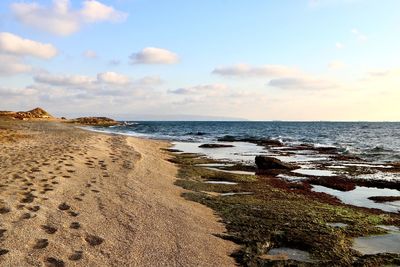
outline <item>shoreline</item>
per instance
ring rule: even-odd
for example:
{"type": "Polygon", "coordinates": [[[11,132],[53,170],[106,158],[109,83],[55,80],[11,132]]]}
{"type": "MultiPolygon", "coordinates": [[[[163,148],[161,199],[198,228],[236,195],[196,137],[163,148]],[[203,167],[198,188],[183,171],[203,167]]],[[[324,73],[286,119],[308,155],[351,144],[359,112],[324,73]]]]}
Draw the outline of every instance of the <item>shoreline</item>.
{"type": "Polygon", "coordinates": [[[0,263],[5,265],[38,266],[43,264],[48,266],[79,265],[128,265],[141,266],[168,265],[235,266],[235,261],[230,255],[239,247],[231,242],[217,237],[224,234],[225,228],[210,208],[195,202],[185,200],[181,195],[187,191],[174,184],[176,180],[177,167],[166,160],[171,156],[160,148],[168,148],[168,142],[92,132],[57,123],[48,122],[17,122],[5,123],[0,120],[1,129],[9,129],[13,135],[24,134],[24,138],[13,140],[0,140],[0,145],[4,147],[1,152],[1,220],[0,263]]]}

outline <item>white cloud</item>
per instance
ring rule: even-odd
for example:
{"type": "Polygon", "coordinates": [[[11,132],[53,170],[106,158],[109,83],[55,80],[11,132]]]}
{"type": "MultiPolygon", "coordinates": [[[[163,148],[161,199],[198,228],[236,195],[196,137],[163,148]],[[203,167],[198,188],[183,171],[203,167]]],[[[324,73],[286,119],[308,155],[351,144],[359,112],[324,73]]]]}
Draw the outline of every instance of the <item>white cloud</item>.
{"type": "Polygon", "coordinates": [[[87,0],[83,2],[83,7],[80,11],[81,17],[86,21],[90,23],[101,21],[106,21],[119,22],[124,21],[127,17],[128,16],[124,13],[119,11],[116,11],[113,7],[105,5],[97,1],[93,1],[87,0]]]}
{"type": "Polygon", "coordinates": [[[52,33],[57,35],[66,36],[76,32],[85,24],[108,21],[113,22],[118,22],[123,21],[127,18],[127,14],[116,10],[113,7],[105,5],[95,0],[86,0],[82,2],[83,7],[79,10],[71,10],[69,0],[53,0],[53,5],[49,7],[43,6],[35,2],[29,3],[12,3],[11,8],[13,14],[18,21],[27,26],[52,33]]]}
{"type": "Polygon", "coordinates": [[[146,76],[136,81],[135,84],[143,86],[152,86],[162,84],[163,82],[159,76],[146,76]]]}
{"type": "Polygon", "coordinates": [[[106,72],[102,73],[99,73],[97,76],[97,81],[100,82],[111,84],[120,85],[125,85],[129,83],[130,81],[130,79],[126,76],[118,73],[112,72],[106,72]]]}
{"type": "Polygon", "coordinates": [[[34,81],[39,83],[46,84],[54,86],[62,86],[85,87],[85,88],[91,85],[91,84],[96,80],[88,76],[80,75],[64,75],[44,74],[40,74],[35,76],[34,77],[34,81]]]}
{"type": "Polygon", "coordinates": [[[331,81],[325,79],[321,79],[312,77],[308,77],[304,76],[305,77],[298,77],[280,78],[271,80],[268,84],[269,86],[287,90],[319,90],[336,88],[337,84],[331,81]]]}
{"type": "Polygon", "coordinates": [[[161,82],[160,78],[155,76],[147,76],[136,80],[132,80],[126,75],[109,71],[111,72],[105,72],[99,73],[94,77],[83,75],[67,75],[46,73],[38,74],[33,77],[35,82],[39,84],[63,88],[73,90],[78,90],[101,94],[120,95],[130,91],[131,90],[139,88],[146,89],[160,84],[161,82]]]}
{"type": "Polygon", "coordinates": [[[51,58],[57,55],[57,50],[54,46],[50,44],[46,44],[27,39],[25,39],[11,33],[5,32],[0,32],[0,52],[23,56],[30,56],[47,59],[51,58]]]}
{"type": "Polygon", "coordinates": [[[361,42],[364,42],[368,40],[368,37],[357,29],[355,28],[351,30],[351,33],[355,35],[357,39],[361,42]]]}
{"type": "Polygon", "coordinates": [[[97,53],[95,51],[91,50],[86,50],[83,54],[83,56],[90,59],[94,59],[98,57],[97,53]]]}
{"type": "Polygon", "coordinates": [[[3,97],[14,97],[25,96],[29,96],[33,95],[37,93],[37,91],[36,89],[28,88],[12,88],[0,87],[0,96],[3,97]]]}
{"type": "Polygon", "coordinates": [[[21,58],[13,55],[10,55],[0,54],[0,75],[3,76],[16,75],[14,74],[26,73],[32,71],[32,67],[22,62],[21,58]]]}
{"type": "Polygon", "coordinates": [[[186,87],[170,90],[168,92],[173,94],[186,95],[194,95],[201,94],[211,96],[221,94],[219,93],[224,92],[229,88],[224,84],[211,84],[207,85],[199,85],[191,87],[186,87]]]}
{"type": "Polygon", "coordinates": [[[151,47],[147,47],[136,53],[131,55],[130,59],[132,64],[173,64],[178,63],[179,60],[178,55],[168,50],[160,48],[151,47]]]}
{"type": "Polygon", "coordinates": [[[336,46],[337,49],[341,49],[344,48],[344,44],[343,44],[340,42],[336,42],[335,46],[336,46]]]}
{"type": "Polygon", "coordinates": [[[330,62],[329,61],[328,67],[333,70],[338,70],[342,69],[346,67],[346,65],[343,61],[339,60],[334,60],[330,62]]]}
{"type": "Polygon", "coordinates": [[[281,65],[271,65],[257,66],[253,66],[246,64],[238,64],[230,66],[224,66],[215,68],[212,73],[224,76],[252,77],[281,77],[295,75],[299,73],[299,71],[293,68],[281,65]]]}

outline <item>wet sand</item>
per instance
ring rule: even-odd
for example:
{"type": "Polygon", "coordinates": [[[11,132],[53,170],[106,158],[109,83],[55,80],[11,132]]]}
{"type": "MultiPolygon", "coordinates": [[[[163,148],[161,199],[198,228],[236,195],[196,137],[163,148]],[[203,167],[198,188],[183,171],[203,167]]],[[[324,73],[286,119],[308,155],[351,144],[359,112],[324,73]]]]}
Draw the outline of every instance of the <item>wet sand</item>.
{"type": "Polygon", "coordinates": [[[170,146],[165,142],[148,140],[89,132],[59,123],[33,122],[0,122],[0,137],[5,132],[8,138],[0,138],[0,266],[7,266],[231,266],[236,264],[230,255],[237,247],[232,243],[219,238],[214,235],[224,233],[225,229],[211,209],[197,203],[188,201],[180,197],[184,190],[174,185],[176,179],[177,167],[166,160],[170,156],[160,149],[170,146]]]}

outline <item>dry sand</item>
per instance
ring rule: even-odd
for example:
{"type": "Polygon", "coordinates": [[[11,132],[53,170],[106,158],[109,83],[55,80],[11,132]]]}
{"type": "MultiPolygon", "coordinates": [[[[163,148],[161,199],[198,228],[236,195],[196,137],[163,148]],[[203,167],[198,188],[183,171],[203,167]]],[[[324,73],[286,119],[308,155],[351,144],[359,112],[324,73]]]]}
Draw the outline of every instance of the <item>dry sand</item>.
{"type": "Polygon", "coordinates": [[[0,138],[0,266],[7,266],[231,266],[236,264],[229,255],[237,248],[233,243],[217,238],[214,234],[222,234],[225,230],[211,210],[199,204],[181,198],[182,189],[174,185],[177,167],[165,160],[169,156],[160,149],[169,145],[168,143],[127,137],[94,133],[78,129],[58,123],[31,122],[0,122],[0,136],[7,131],[7,139],[0,138]],[[22,138],[9,138],[13,134],[22,138]]]}

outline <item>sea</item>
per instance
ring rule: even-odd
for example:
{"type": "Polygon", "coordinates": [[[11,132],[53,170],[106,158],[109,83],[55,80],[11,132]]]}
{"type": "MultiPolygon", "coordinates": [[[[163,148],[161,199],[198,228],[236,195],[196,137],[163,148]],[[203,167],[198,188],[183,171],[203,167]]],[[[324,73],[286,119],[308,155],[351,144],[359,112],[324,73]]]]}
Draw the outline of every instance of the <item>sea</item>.
{"type": "MultiPolygon", "coordinates": [[[[355,155],[367,161],[378,163],[400,161],[400,122],[297,122],[275,121],[262,122],[254,121],[140,121],[136,122],[128,121],[118,126],[104,127],[97,127],[93,130],[147,138],[168,140],[177,144],[198,143],[215,143],[221,137],[230,136],[239,139],[246,138],[279,140],[286,146],[293,146],[301,144],[308,144],[316,147],[321,146],[336,147],[341,153],[355,155]]],[[[248,148],[255,149],[253,145],[248,148]]]]}
{"type": "MultiPolygon", "coordinates": [[[[232,122],[212,121],[140,121],[136,122],[130,121],[117,126],[105,127],[92,127],[91,130],[146,138],[167,140],[171,142],[173,148],[181,152],[192,153],[199,153],[223,163],[209,164],[201,166],[212,170],[254,175],[254,172],[225,170],[220,168],[236,162],[255,167],[255,155],[265,155],[274,157],[284,162],[293,163],[301,167],[288,174],[281,174],[276,177],[295,183],[313,176],[339,176],[356,179],[387,181],[391,183],[400,183],[400,172],[391,170],[393,162],[400,162],[400,122],[288,122],[278,121],[264,122],[236,121],[232,122]],[[354,161],[338,160],[328,153],[320,153],[314,149],[299,150],[294,148],[306,143],[310,147],[335,147],[340,154],[354,156],[360,159],[354,161]],[[277,146],[268,147],[260,146],[252,142],[239,141],[235,142],[225,142],[218,139],[234,139],[259,140],[263,139],[278,140],[282,143],[277,146]],[[204,148],[200,145],[209,143],[227,144],[231,146],[220,148],[204,148]],[[355,174],[348,171],[349,167],[368,171],[355,174]]],[[[372,196],[400,196],[400,187],[383,188],[358,186],[353,190],[345,192],[318,185],[312,185],[312,191],[321,192],[335,196],[344,203],[363,207],[379,209],[390,212],[400,212],[400,201],[377,203],[368,198],[372,196]]]]}

